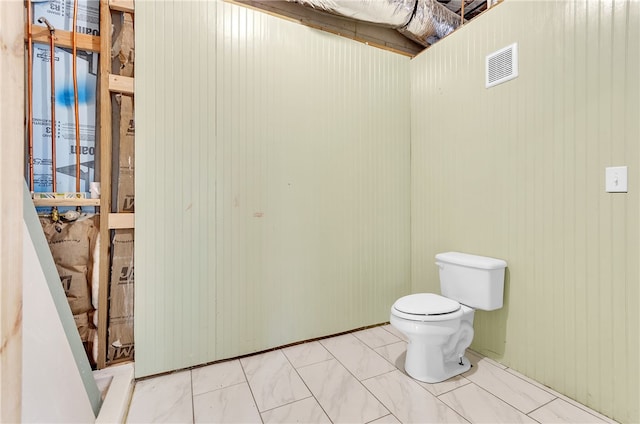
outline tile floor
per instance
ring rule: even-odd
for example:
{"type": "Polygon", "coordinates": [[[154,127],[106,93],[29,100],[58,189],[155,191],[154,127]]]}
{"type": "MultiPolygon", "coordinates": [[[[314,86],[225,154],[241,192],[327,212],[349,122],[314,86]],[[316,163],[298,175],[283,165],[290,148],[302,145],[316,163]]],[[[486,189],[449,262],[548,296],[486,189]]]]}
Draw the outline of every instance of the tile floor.
{"type": "Polygon", "coordinates": [[[600,423],[613,421],[491,360],[468,351],[467,356],[473,364],[472,369],[458,377],[436,384],[421,383],[410,378],[402,371],[407,341],[390,324],[238,359],[140,381],[136,383],[127,419],[128,423],[359,423],[466,423],[518,423],[522,422],[557,423],[600,423]]]}

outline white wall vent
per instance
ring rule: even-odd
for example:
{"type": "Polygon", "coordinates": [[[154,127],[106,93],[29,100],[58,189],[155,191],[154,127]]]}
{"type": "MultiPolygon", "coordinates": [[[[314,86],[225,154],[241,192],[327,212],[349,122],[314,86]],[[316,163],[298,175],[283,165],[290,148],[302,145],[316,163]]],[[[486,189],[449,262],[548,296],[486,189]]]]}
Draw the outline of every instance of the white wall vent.
{"type": "Polygon", "coordinates": [[[516,42],[502,49],[490,54],[486,58],[486,88],[489,88],[515,78],[518,76],[518,47],[516,42]]]}

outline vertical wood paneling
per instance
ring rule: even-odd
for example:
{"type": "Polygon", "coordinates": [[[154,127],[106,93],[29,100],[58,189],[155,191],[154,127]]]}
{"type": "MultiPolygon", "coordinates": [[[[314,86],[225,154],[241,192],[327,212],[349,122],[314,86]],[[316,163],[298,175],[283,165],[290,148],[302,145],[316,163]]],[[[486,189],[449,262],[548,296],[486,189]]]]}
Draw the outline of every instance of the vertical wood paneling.
{"type": "Polygon", "coordinates": [[[231,357],[289,343],[387,321],[391,303],[410,289],[410,162],[409,59],[230,4],[214,1],[168,1],[138,3],[136,13],[137,71],[136,80],[137,172],[136,179],[136,374],[142,376],[231,357]]]}
{"type": "Polygon", "coordinates": [[[639,185],[640,95],[640,38],[638,33],[640,3],[632,0],[600,1],[564,0],[540,2],[512,0],[504,3],[412,60],[412,291],[438,291],[438,277],[430,259],[440,251],[457,250],[503,258],[509,262],[505,306],[501,311],[476,313],[474,348],[622,422],[638,422],[640,321],[636,305],[639,299],[640,209],[637,190],[639,185]],[[485,55],[514,42],[519,42],[520,78],[488,90],[483,87],[485,55]],[[627,164],[629,171],[629,194],[604,193],[604,167],[627,164]]]}

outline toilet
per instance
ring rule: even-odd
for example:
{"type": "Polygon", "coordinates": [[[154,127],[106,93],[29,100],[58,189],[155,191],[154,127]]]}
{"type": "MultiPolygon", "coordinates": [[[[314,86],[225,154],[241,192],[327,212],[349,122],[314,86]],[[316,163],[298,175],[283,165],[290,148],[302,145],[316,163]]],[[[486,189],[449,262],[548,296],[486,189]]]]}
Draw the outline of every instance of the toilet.
{"type": "Polygon", "coordinates": [[[468,371],[472,365],[464,355],[473,340],[473,321],[475,309],[490,311],[502,308],[503,303],[504,277],[507,264],[504,260],[456,252],[436,254],[436,264],[439,268],[439,276],[442,295],[427,293],[412,294],[398,299],[391,307],[390,324],[405,335],[408,341],[405,364],[405,370],[409,376],[417,380],[434,384],[468,371]]]}

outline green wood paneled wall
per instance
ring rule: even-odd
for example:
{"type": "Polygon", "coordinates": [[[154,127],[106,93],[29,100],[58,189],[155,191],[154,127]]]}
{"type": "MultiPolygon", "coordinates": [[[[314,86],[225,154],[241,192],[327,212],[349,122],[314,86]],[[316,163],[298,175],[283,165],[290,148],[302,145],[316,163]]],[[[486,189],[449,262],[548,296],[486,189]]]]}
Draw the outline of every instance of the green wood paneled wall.
{"type": "Polygon", "coordinates": [[[409,59],[231,4],[214,1],[176,1],[136,2],[136,280],[135,309],[136,375],[140,377],[208,362],[387,321],[391,303],[410,289],[410,136],[409,59]]]}
{"type": "Polygon", "coordinates": [[[502,258],[509,262],[505,307],[500,311],[476,314],[474,348],[605,414],[623,422],[638,422],[640,317],[638,312],[640,271],[640,83],[640,2],[632,0],[590,0],[528,1],[508,0],[417,57],[411,64],[412,116],[412,291],[438,291],[437,273],[431,259],[438,252],[454,250],[502,258]],[[519,45],[519,78],[490,89],[484,89],[485,56],[516,41],[519,45]],[[629,193],[623,194],[604,193],[605,166],[629,166],[629,193]]]}

